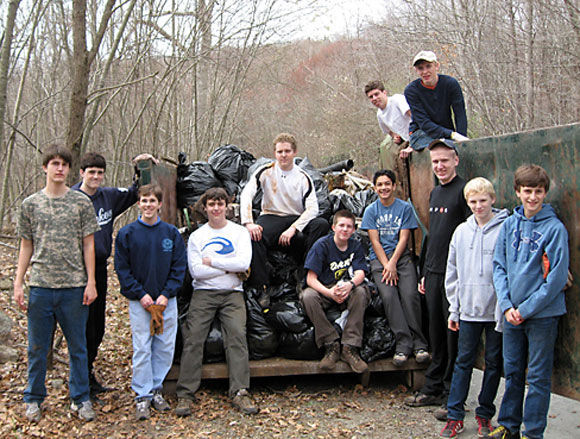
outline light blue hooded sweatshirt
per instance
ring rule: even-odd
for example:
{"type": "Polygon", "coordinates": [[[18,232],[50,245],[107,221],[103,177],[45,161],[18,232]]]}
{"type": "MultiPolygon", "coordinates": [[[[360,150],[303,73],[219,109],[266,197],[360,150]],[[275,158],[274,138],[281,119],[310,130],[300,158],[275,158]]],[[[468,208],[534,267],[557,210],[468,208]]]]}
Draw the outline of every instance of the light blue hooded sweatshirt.
{"type": "Polygon", "coordinates": [[[494,256],[493,277],[499,305],[502,313],[513,307],[518,310],[523,319],[554,317],[566,314],[565,299],[563,289],[566,283],[569,264],[568,234],[563,224],[558,218],[550,205],[544,204],[541,210],[531,218],[525,217],[523,206],[518,206],[510,217],[503,224],[497,242],[494,256]],[[548,275],[544,280],[542,256],[546,252],[550,265],[548,275]]]}
{"type": "Polygon", "coordinates": [[[452,237],[450,244],[445,277],[445,286],[447,298],[449,302],[450,319],[457,322],[460,320],[476,322],[492,322],[498,320],[498,314],[496,310],[496,295],[493,283],[493,258],[495,245],[503,222],[508,218],[510,212],[506,209],[501,210],[493,208],[494,216],[483,227],[479,227],[473,214],[466,221],[457,227],[452,237]]]}

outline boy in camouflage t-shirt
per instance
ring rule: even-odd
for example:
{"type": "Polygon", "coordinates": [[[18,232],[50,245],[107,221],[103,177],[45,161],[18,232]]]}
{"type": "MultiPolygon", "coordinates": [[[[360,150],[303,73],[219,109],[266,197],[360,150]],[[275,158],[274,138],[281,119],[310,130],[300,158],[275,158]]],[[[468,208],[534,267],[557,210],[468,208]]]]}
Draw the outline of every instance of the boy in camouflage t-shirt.
{"type": "Polygon", "coordinates": [[[22,310],[26,310],[23,287],[25,273],[31,265],[28,313],[28,385],[24,393],[27,419],[37,422],[41,417],[40,406],[46,395],[45,381],[46,369],[46,360],[55,321],[59,323],[66,339],[69,351],[70,367],[69,391],[72,402],[71,407],[85,422],[94,419],[95,415],[89,397],[85,328],[88,315],[88,305],[96,299],[95,272],[94,233],[99,230],[92,204],[86,196],[67,187],[66,181],[72,159],[70,151],[58,146],[52,146],[47,149],[43,157],[43,169],[47,175],[45,188],[25,199],[22,205],[19,224],[21,242],[16,275],[14,282],[14,299],[22,310]]]}

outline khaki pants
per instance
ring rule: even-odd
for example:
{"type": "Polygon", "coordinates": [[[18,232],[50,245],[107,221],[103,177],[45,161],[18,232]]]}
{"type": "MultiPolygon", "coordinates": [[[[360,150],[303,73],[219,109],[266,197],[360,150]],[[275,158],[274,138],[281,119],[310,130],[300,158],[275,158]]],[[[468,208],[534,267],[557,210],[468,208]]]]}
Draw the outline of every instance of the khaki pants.
{"type": "MultiPolygon", "coordinates": [[[[320,348],[339,339],[339,337],[333,325],[326,317],[325,310],[337,303],[319,293],[312,288],[308,287],[303,290],[301,296],[302,303],[307,314],[314,326],[315,330],[315,339],[316,345],[320,348]]],[[[342,336],[341,344],[357,347],[361,347],[364,321],[364,314],[367,306],[370,300],[370,295],[366,287],[358,286],[351,293],[348,299],[342,304],[340,304],[341,308],[346,308],[349,312],[347,320],[342,336]]]]}
{"type": "Polygon", "coordinates": [[[242,292],[233,290],[195,290],[192,295],[186,323],[182,329],[184,343],[176,392],[179,398],[187,398],[193,400],[195,392],[199,389],[201,378],[201,371],[204,345],[215,316],[220,320],[229,374],[229,394],[232,398],[238,390],[249,388],[250,382],[249,361],[246,334],[246,310],[242,292]]]}

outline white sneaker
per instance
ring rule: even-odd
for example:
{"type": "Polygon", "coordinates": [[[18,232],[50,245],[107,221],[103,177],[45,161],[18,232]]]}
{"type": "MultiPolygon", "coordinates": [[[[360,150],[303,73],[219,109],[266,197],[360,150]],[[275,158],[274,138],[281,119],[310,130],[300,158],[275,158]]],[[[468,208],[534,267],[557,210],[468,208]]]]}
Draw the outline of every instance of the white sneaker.
{"type": "Polygon", "coordinates": [[[145,420],[150,418],[150,409],[151,401],[148,399],[141,399],[136,402],[136,406],[135,417],[137,421],[145,420]]]}
{"type": "Polygon", "coordinates": [[[87,421],[91,421],[96,418],[96,414],[93,408],[91,400],[88,400],[78,404],[73,401],[71,404],[71,411],[76,412],[80,419],[87,421]]]}
{"type": "Polygon", "coordinates": [[[160,411],[167,411],[171,410],[169,405],[164,399],[160,391],[155,391],[153,394],[152,401],[152,405],[155,410],[160,411]]]}
{"type": "Polygon", "coordinates": [[[40,404],[37,402],[28,402],[30,403],[26,403],[26,409],[25,414],[27,418],[30,422],[39,422],[41,419],[41,413],[40,404]]]}

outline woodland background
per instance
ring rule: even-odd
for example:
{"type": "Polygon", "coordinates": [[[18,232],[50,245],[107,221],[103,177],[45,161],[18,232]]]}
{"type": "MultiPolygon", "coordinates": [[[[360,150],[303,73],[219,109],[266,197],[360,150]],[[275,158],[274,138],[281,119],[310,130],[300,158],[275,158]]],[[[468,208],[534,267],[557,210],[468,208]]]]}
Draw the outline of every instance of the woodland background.
{"type": "Polygon", "coordinates": [[[359,168],[377,163],[377,148],[383,137],[362,87],[371,79],[382,79],[391,93],[400,93],[415,76],[410,64],[415,53],[425,48],[437,52],[441,62],[441,72],[455,76],[463,86],[468,112],[470,137],[480,137],[574,122],[580,120],[580,0],[385,0],[383,12],[374,14],[370,20],[352,23],[348,30],[323,39],[304,36],[305,25],[341,2],[307,0],[0,0],[2,43],[0,55],[0,189],[0,228],[12,229],[20,201],[45,183],[39,164],[42,149],[53,142],[68,145],[77,157],[88,150],[102,152],[108,160],[107,185],[127,185],[132,173],[130,158],[142,151],[175,160],[179,151],[186,151],[189,160],[203,160],[217,147],[230,142],[259,156],[271,154],[271,141],[281,130],[297,134],[300,155],[306,155],[320,167],[349,156],[359,168]]]}

